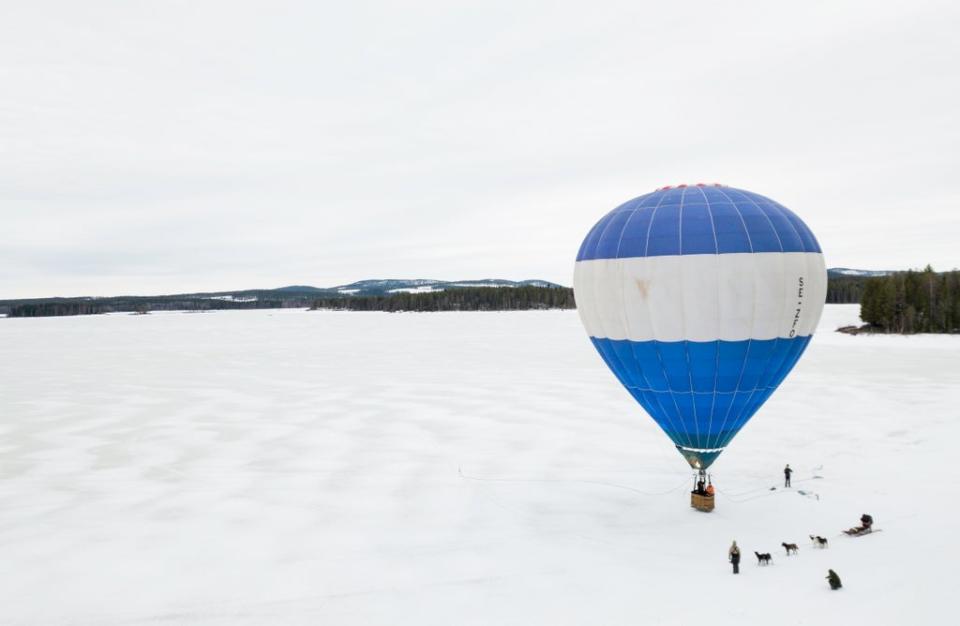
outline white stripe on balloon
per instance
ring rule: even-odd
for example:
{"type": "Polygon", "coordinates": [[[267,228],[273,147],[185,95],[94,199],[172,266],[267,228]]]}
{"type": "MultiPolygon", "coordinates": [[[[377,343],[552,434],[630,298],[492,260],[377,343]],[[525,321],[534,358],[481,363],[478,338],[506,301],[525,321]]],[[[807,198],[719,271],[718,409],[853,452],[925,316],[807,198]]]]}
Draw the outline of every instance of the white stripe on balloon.
{"type": "Polygon", "coordinates": [[[575,266],[574,287],[578,310],[589,335],[596,338],[639,341],[700,341],[786,338],[811,335],[816,328],[826,296],[827,278],[822,253],[770,252],[639,257],[580,261],[575,266]]]}

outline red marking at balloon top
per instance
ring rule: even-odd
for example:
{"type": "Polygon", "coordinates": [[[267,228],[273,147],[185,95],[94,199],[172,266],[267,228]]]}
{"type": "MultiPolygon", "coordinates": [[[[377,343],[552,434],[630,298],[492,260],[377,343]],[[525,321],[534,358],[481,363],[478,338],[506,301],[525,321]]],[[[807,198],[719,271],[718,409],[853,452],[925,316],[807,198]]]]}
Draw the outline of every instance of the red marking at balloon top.
{"type": "MultiPolygon", "coordinates": [[[[672,185],[667,185],[656,189],[657,192],[669,190],[674,188],[681,189],[690,186],[684,182],[684,184],[672,185]]],[[[695,186],[700,187],[711,186],[718,187],[722,187],[723,185],[719,183],[704,183],[696,183],[695,186]]]]}

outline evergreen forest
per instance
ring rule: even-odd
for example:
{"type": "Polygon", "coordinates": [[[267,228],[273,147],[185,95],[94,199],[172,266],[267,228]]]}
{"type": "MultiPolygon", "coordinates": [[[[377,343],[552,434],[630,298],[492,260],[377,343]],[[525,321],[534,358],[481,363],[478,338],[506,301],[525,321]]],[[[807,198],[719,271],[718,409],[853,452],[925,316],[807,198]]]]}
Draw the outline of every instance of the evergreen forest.
{"type": "Polygon", "coordinates": [[[960,270],[937,273],[928,265],[924,270],[900,272],[886,276],[867,279],[864,284],[861,303],[861,318],[872,330],[889,333],[960,333],[960,270]]]}

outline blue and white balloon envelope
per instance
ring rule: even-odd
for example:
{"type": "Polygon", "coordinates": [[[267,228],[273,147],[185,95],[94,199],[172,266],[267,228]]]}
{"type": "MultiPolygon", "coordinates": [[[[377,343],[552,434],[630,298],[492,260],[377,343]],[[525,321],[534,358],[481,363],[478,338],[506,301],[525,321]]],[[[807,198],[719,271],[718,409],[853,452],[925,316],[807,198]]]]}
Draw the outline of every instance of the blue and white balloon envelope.
{"type": "Polygon", "coordinates": [[[616,377],[665,432],[694,469],[707,469],[782,382],[805,350],[819,321],[826,295],[827,279],[821,248],[809,228],[796,214],[770,199],[748,191],[717,185],[666,187],[624,203],[600,219],[583,241],[576,260],[574,286],[578,311],[593,344],[616,377]]]}

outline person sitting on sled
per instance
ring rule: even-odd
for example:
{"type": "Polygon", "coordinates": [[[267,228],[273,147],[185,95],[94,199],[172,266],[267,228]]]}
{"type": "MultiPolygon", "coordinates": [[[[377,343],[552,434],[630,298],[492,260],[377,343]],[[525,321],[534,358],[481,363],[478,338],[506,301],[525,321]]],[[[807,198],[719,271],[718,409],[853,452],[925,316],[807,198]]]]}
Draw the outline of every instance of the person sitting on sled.
{"type": "Polygon", "coordinates": [[[844,532],[849,535],[856,535],[872,531],[873,517],[865,513],[860,517],[861,524],[860,526],[852,528],[844,532]]]}

